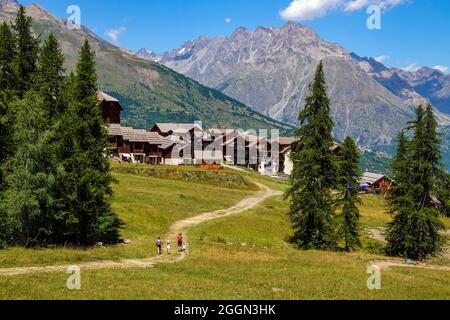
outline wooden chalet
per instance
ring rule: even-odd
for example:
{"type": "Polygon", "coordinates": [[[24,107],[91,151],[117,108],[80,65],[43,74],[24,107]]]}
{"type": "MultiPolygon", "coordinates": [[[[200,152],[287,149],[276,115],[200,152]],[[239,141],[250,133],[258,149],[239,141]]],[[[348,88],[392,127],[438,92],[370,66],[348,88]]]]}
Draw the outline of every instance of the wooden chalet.
{"type": "Polygon", "coordinates": [[[180,160],[174,159],[172,151],[176,145],[185,145],[184,141],[177,141],[173,136],[167,135],[162,135],[157,132],[153,132],[142,129],[137,129],[121,126],[121,113],[123,109],[118,100],[100,91],[97,95],[103,118],[108,128],[109,142],[109,149],[110,155],[122,161],[126,161],[136,163],[143,163],[155,165],[162,164],[178,164],[180,160]]]}
{"type": "Polygon", "coordinates": [[[105,93],[99,91],[97,94],[97,98],[99,102],[99,106],[100,106],[102,110],[102,114],[104,121],[108,124],[121,124],[121,113],[123,109],[119,101],[115,98],[105,93]]]}
{"type": "MultiPolygon", "coordinates": [[[[148,130],[121,126],[121,113],[123,109],[118,99],[99,91],[98,98],[103,117],[108,128],[110,146],[109,151],[111,156],[123,161],[153,165],[163,164],[174,165],[188,164],[199,165],[221,165],[225,162],[246,166],[255,170],[274,175],[290,175],[294,167],[290,157],[295,139],[288,137],[280,137],[275,140],[257,136],[256,133],[250,131],[242,132],[232,129],[210,129],[205,131],[197,124],[163,123],[156,123],[148,130]],[[276,151],[279,157],[274,157],[276,151]]],[[[339,152],[340,146],[336,145],[331,148],[332,152],[339,152]]]]}
{"type": "Polygon", "coordinates": [[[360,179],[360,184],[365,187],[368,186],[367,191],[370,192],[375,192],[379,194],[384,197],[388,194],[391,189],[395,186],[395,182],[384,175],[370,172],[365,172],[360,179]]]}

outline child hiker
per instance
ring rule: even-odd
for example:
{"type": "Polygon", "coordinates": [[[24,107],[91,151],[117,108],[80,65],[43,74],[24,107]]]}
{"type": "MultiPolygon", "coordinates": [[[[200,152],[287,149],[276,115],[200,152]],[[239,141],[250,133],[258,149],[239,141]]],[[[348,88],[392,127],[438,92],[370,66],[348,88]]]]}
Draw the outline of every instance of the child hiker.
{"type": "Polygon", "coordinates": [[[167,254],[169,254],[170,256],[171,245],[170,241],[167,241],[167,254]]]}

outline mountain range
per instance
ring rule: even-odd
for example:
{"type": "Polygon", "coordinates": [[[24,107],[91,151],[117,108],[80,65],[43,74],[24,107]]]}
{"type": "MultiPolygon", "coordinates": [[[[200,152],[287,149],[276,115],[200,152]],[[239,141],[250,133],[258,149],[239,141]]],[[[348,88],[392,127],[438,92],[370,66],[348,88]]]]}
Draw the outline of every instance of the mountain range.
{"type": "MultiPolygon", "coordinates": [[[[64,21],[54,16],[39,5],[34,4],[26,8],[27,14],[33,18],[33,30],[43,41],[50,33],[54,33],[60,42],[66,58],[66,67],[68,72],[74,70],[80,48],[85,38],[89,39],[96,54],[96,59],[100,89],[120,99],[124,107],[123,124],[139,128],[149,128],[156,122],[185,122],[202,121],[205,127],[236,128],[247,129],[251,128],[278,129],[285,133],[291,132],[292,127],[274,120],[255,111],[238,101],[217,90],[209,88],[160,64],[145,60],[136,56],[133,52],[115,46],[102,39],[87,28],[70,30],[64,21]]],[[[15,17],[18,8],[16,0],[0,0],[0,21],[12,21],[15,17]]]]}
{"type": "Polygon", "coordinates": [[[259,27],[254,31],[241,27],[235,30],[231,36],[211,38],[203,36],[185,43],[179,48],[158,55],[148,49],[141,49],[136,55],[164,65],[198,81],[203,84],[221,91],[271,118],[297,126],[298,111],[303,105],[308,92],[308,85],[313,76],[315,68],[320,60],[324,61],[332,113],[336,127],[335,136],[340,140],[349,135],[355,138],[360,145],[375,146],[387,146],[392,145],[399,129],[414,117],[414,110],[417,105],[431,101],[436,108],[436,116],[441,127],[450,126],[450,116],[443,113],[450,110],[450,76],[429,68],[423,68],[415,72],[408,72],[398,69],[390,69],[372,58],[363,58],[347,50],[338,44],[325,41],[311,27],[291,22],[279,28],[269,27],[259,27]]]}
{"type": "MultiPolygon", "coordinates": [[[[283,134],[289,134],[297,123],[298,110],[303,106],[314,71],[319,59],[325,63],[329,93],[332,103],[332,112],[336,127],[334,134],[338,141],[348,134],[355,138],[360,146],[369,146],[373,151],[384,150],[392,151],[394,139],[400,128],[413,118],[415,105],[429,100],[437,107],[436,114],[443,132],[445,159],[450,166],[450,117],[441,111],[448,111],[449,90],[449,76],[431,68],[423,68],[413,72],[388,68],[372,58],[362,58],[339,45],[324,41],[309,27],[291,22],[280,28],[268,28],[260,27],[255,31],[240,27],[229,37],[208,38],[202,37],[185,43],[182,47],[159,55],[148,49],[132,52],[109,43],[88,29],[83,27],[79,30],[68,30],[65,21],[57,18],[38,5],[27,6],[27,13],[33,17],[33,31],[44,40],[52,31],[62,44],[68,72],[74,69],[80,46],[86,37],[90,40],[96,53],[100,89],[120,99],[124,107],[123,124],[140,128],[148,128],[156,122],[190,122],[201,119],[205,127],[252,128],[280,128],[283,134]]],[[[17,11],[17,2],[13,0],[0,0],[0,21],[12,21],[17,11]]]]}

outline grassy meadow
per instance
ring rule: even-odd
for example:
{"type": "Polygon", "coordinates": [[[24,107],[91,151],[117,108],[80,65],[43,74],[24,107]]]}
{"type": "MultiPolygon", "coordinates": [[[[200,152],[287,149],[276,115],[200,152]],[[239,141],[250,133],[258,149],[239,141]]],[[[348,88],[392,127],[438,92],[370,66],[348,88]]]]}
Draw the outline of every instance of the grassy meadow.
{"type": "Polygon", "coordinates": [[[205,212],[227,208],[253,192],[254,186],[250,185],[248,191],[240,186],[226,188],[215,186],[213,181],[204,180],[202,184],[185,181],[153,178],[134,174],[125,174],[114,172],[114,176],[117,181],[113,186],[114,191],[113,208],[124,222],[124,228],[121,233],[123,239],[130,239],[132,244],[97,248],[80,249],[76,248],[49,248],[32,250],[21,248],[11,248],[0,251],[0,268],[5,268],[19,266],[39,266],[53,264],[73,264],[101,260],[111,260],[115,261],[125,258],[147,258],[153,251],[156,237],[165,235],[169,228],[175,221],[205,212]]]}
{"type": "MultiPolygon", "coordinates": [[[[366,271],[371,261],[388,258],[381,256],[382,244],[364,237],[364,248],[354,254],[311,251],[298,251],[286,242],[291,232],[287,216],[288,204],[280,195],[270,199],[253,209],[236,215],[210,221],[189,229],[189,253],[186,259],[176,263],[156,265],[149,269],[110,269],[82,271],[82,289],[77,291],[71,291],[66,288],[67,273],[34,274],[0,278],[0,299],[7,299],[450,299],[450,271],[395,268],[382,271],[382,290],[369,291],[366,286],[367,276],[366,271]]],[[[155,255],[154,238],[159,235],[165,235],[173,222],[204,212],[228,207],[254,192],[250,183],[247,189],[234,187],[222,188],[205,178],[202,184],[180,180],[154,178],[136,173],[117,173],[113,175],[119,180],[115,187],[114,208],[126,224],[122,237],[133,240],[130,245],[88,249],[84,250],[63,248],[29,250],[16,248],[0,251],[0,267],[58,264],[75,264],[81,261],[92,261],[105,259],[144,258],[155,255]]],[[[382,228],[390,219],[382,199],[374,196],[363,196],[361,205],[362,223],[366,228],[382,228]]],[[[287,184],[248,172],[245,177],[281,190],[285,188],[287,184]]],[[[428,262],[450,266],[450,260],[440,258],[428,262]]]]}

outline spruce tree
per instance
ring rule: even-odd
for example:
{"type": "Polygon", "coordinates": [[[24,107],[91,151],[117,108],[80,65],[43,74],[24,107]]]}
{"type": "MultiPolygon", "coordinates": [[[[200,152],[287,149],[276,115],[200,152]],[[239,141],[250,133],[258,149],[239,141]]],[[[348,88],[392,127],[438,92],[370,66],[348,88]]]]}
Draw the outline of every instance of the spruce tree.
{"type": "Polygon", "coordinates": [[[36,246],[51,243],[54,229],[52,225],[56,214],[54,205],[55,201],[50,190],[56,188],[54,166],[57,161],[51,142],[51,134],[48,130],[48,123],[45,111],[45,105],[41,97],[34,91],[29,91],[22,100],[16,102],[13,106],[16,111],[16,118],[14,134],[14,140],[17,146],[17,150],[11,160],[12,166],[12,172],[9,177],[10,185],[7,195],[8,222],[10,237],[9,242],[14,245],[36,246]]]}
{"type": "Polygon", "coordinates": [[[7,160],[13,151],[13,115],[10,108],[11,102],[15,95],[16,90],[16,79],[14,61],[15,51],[16,53],[15,39],[11,29],[5,22],[0,25],[0,248],[3,247],[6,240],[7,226],[5,197],[4,193],[7,187],[6,176],[7,175],[6,164],[7,160]]]}
{"type": "Polygon", "coordinates": [[[345,250],[349,252],[361,247],[360,234],[360,226],[359,222],[360,216],[359,210],[357,205],[360,201],[358,194],[359,192],[359,182],[360,172],[359,168],[360,156],[358,148],[352,138],[347,137],[342,145],[341,151],[338,157],[338,189],[339,193],[338,202],[339,206],[342,210],[340,220],[340,228],[341,234],[344,240],[345,250]]]}
{"type": "Polygon", "coordinates": [[[10,27],[4,22],[0,26],[0,91],[2,95],[2,102],[5,102],[11,99],[15,92],[16,87],[17,83],[17,77],[16,72],[15,65],[16,43],[14,35],[10,27]]]}
{"type": "Polygon", "coordinates": [[[20,5],[13,28],[16,39],[17,51],[15,57],[15,62],[17,74],[17,80],[18,92],[21,97],[23,97],[27,91],[31,88],[32,76],[36,69],[39,41],[33,34],[32,29],[32,18],[27,16],[26,15],[26,11],[24,7],[20,5]]]}
{"type": "Polygon", "coordinates": [[[11,243],[31,246],[50,244],[61,244],[65,242],[65,236],[70,228],[73,217],[66,202],[66,177],[62,164],[63,159],[60,155],[59,123],[65,110],[63,66],[64,58],[59,44],[54,36],[50,35],[41,48],[36,71],[33,75],[33,85],[22,100],[14,106],[16,113],[15,141],[18,147],[12,161],[11,187],[8,200],[9,223],[11,232],[11,243]]]}
{"type": "Polygon", "coordinates": [[[65,109],[63,98],[64,82],[64,64],[65,58],[59,43],[52,32],[39,51],[39,57],[36,69],[33,86],[43,99],[45,105],[48,106],[47,113],[50,122],[55,119],[63,113],[65,109]]]}
{"type": "Polygon", "coordinates": [[[392,196],[388,198],[390,213],[393,214],[400,212],[405,208],[413,205],[409,195],[410,187],[409,187],[411,175],[410,174],[410,142],[406,136],[405,132],[403,129],[399,134],[397,140],[397,152],[392,161],[391,168],[396,186],[391,192],[392,196]]]}
{"type": "Polygon", "coordinates": [[[298,247],[306,249],[322,249],[335,248],[337,244],[335,229],[335,215],[331,190],[336,186],[336,166],[330,149],[334,143],[332,135],[333,123],[329,113],[330,109],[326,89],[325,77],[322,62],[319,63],[313,81],[309,86],[310,94],[306,99],[305,108],[299,112],[299,120],[301,127],[294,133],[297,139],[292,154],[292,159],[294,163],[294,168],[290,180],[290,187],[286,194],[291,199],[290,216],[293,225],[294,233],[292,240],[298,247]]]}
{"type": "Polygon", "coordinates": [[[111,184],[113,180],[110,171],[110,164],[104,154],[107,146],[107,132],[97,100],[97,79],[95,65],[95,56],[87,39],[82,46],[75,74],[68,89],[72,95],[67,115],[63,124],[65,131],[63,153],[65,158],[64,166],[68,176],[68,184],[66,190],[71,190],[67,201],[71,203],[71,208],[76,218],[76,225],[71,234],[72,240],[82,245],[89,245],[98,241],[107,242],[114,242],[118,240],[118,229],[120,225],[120,221],[111,209],[110,200],[112,193],[111,184]]]}
{"type": "MultiPolygon", "coordinates": [[[[437,123],[434,116],[432,106],[430,105],[425,109],[421,106],[417,108],[415,121],[410,124],[414,132],[413,137],[409,145],[409,154],[406,158],[405,163],[395,168],[399,174],[397,190],[393,195],[394,199],[390,201],[391,210],[395,215],[393,221],[388,225],[387,240],[387,254],[401,256],[413,259],[422,260],[440,253],[445,242],[443,236],[439,233],[445,228],[439,218],[439,212],[432,201],[437,192],[438,178],[441,171],[441,156],[439,135],[437,131],[437,123]],[[409,176],[403,177],[403,172],[409,176]]],[[[400,150],[397,159],[405,151],[400,150]]],[[[399,161],[393,163],[398,165],[399,161]]]]}
{"type": "Polygon", "coordinates": [[[5,163],[12,150],[12,129],[13,121],[9,106],[15,92],[15,73],[14,64],[15,42],[14,36],[11,29],[5,22],[0,25],[0,194],[6,188],[5,175],[5,163]]]}

